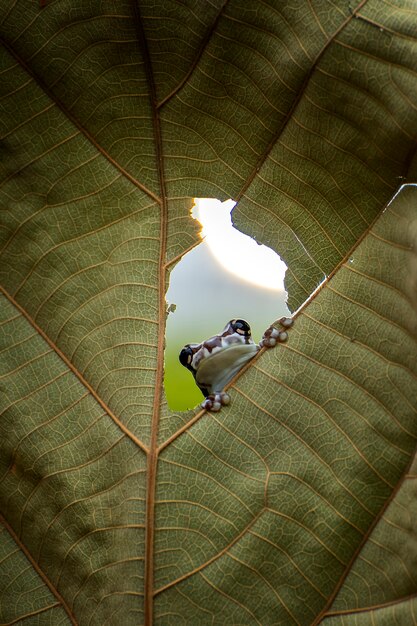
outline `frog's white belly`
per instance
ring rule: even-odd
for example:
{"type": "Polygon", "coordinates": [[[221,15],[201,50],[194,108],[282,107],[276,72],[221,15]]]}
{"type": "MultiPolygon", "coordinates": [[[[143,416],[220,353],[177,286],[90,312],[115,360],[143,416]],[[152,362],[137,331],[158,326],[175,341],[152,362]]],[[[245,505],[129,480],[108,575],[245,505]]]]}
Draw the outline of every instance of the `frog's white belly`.
{"type": "Polygon", "coordinates": [[[209,389],[210,393],[221,392],[227,384],[242,367],[247,362],[254,357],[260,347],[253,343],[247,344],[236,344],[228,346],[227,348],[215,353],[201,361],[199,365],[195,376],[197,384],[201,385],[209,389]]]}

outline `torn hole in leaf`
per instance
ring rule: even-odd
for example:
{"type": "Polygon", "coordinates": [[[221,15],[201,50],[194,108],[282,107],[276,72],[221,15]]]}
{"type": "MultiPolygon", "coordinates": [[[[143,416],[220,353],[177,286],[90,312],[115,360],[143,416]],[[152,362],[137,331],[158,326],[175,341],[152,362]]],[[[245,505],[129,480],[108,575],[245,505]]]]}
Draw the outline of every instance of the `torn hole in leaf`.
{"type": "Polygon", "coordinates": [[[250,323],[255,342],[259,341],[265,329],[278,318],[290,315],[287,305],[287,294],[284,288],[285,264],[273,250],[256,242],[232,226],[231,211],[236,203],[231,200],[224,202],[214,199],[196,199],[191,215],[202,224],[202,243],[186,254],[171,272],[169,289],[166,296],[168,312],[165,357],[165,390],[168,403],[172,410],[184,410],[196,406],[203,398],[193,379],[192,374],[178,362],[178,354],[186,343],[199,343],[220,332],[231,318],[244,318],[250,323]]]}

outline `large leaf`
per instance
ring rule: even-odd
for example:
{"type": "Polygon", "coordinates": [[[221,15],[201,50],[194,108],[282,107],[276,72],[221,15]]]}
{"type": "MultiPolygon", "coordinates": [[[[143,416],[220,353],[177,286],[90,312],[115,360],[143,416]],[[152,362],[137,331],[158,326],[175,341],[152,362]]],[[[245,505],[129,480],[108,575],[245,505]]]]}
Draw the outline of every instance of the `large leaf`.
{"type": "Polygon", "coordinates": [[[2,24],[2,106],[1,333],[0,509],[3,526],[0,542],[0,618],[4,623],[47,624],[288,624],[413,622],[417,537],[408,520],[413,514],[413,470],[407,471],[417,441],[416,290],[416,190],[408,186],[384,213],[387,202],[403,180],[414,180],[417,125],[417,15],[411,2],[297,0],[293,2],[164,2],[137,3],[3,2],[0,9],[2,24]],[[292,307],[300,306],[322,279],[322,286],[301,309],[287,346],[261,354],[232,385],[233,404],[216,417],[199,411],[173,415],[166,406],[162,391],[166,276],[176,260],[199,240],[188,212],[194,195],[238,199],[235,221],[255,238],[278,249],[289,265],[288,282],[292,307]]]}

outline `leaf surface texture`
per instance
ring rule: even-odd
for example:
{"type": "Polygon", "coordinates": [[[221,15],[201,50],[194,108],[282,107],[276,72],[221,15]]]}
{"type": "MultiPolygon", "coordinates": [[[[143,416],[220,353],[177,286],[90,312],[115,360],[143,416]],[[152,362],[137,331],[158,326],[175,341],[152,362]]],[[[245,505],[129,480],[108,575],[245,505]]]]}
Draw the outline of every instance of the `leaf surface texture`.
{"type": "Polygon", "coordinates": [[[0,11],[2,39],[1,74],[0,365],[0,515],[0,622],[10,624],[269,624],[414,624],[416,612],[415,451],[417,433],[416,298],[416,188],[407,186],[387,205],[402,183],[416,180],[417,14],[412,2],[297,0],[293,2],[161,2],[3,2],[0,11]],[[238,203],[233,216],[238,227],[279,251],[289,266],[287,277],[291,308],[301,307],[287,345],[260,354],[231,386],[232,404],[216,416],[197,410],[176,415],[167,408],[162,389],[166,290],[172,266],[200,240],[189,212],[194,196],[233,197],[238,203]]]}

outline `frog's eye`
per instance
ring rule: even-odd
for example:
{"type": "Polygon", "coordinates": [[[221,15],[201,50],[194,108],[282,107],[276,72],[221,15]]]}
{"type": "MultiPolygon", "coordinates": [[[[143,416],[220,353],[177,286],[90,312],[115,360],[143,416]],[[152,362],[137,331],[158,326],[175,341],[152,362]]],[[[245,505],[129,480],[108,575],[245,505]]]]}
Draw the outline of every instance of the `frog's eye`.
{"type": "Polygon", "coordinates": [[[247,337],[251,335],[251,332],[250,325],[244,320],[241,319],[231,320],[230,324],[233,331],[239,334],[247,337]]]}
{"type": "Polygon", "coordinates": [[[179,355],[179,360],[181,364],[189,369],[191,368],[191,365],[193,357],[193,351],[191,347],[189,346],[185,346],[181,351],[179,355]]]}

